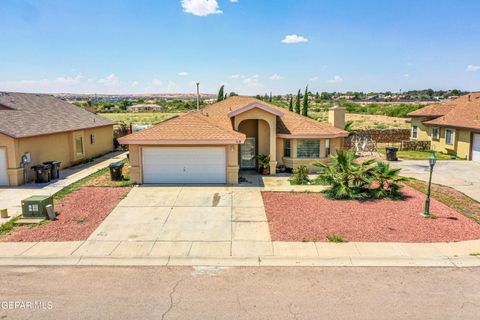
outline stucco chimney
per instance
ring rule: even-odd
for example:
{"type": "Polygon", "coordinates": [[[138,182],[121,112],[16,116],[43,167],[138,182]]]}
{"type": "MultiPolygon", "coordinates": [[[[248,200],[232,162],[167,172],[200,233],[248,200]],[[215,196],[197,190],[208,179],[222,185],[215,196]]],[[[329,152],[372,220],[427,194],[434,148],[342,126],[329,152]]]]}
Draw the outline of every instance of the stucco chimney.
{"type": "Polygon", "coordinates": [[[334,126],[335,127],[343,130],[345,126],[345,108],[340,106],[341,105],[335,105],[335,106],[329,109],[328,116],[328,122],[334,126]]]}
{"type": "Polygon", "coordinates": [[[93,104],[92,105],[91,101],[87,101],[87,104],[85,108],[86,110],[92,113],[95,113],[95,110],[93,104]]]}

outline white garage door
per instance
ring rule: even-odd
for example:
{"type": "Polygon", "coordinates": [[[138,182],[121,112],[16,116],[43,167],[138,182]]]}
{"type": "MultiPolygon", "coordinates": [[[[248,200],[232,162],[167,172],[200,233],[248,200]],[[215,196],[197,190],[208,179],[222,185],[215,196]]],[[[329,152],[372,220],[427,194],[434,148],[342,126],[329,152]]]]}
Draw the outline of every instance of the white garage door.
{"type": "Polygon", "coordinates": [[[472,154],[472,160],[475,161],[480,161],[480,134],[475,134],[473,135],[472,154]]]}
{"type": "Polygon", "coordinates": [[[0,148],[0,186],[7,186],[8,184],[7,165],[6,153],[6,149],[4,148],[0,148]]]}
{"type": "Polygon", "coordinates": [[[225,147],[147,147],[143,149],[143,175],[144,183],[226,183],[226,162],[225,147]]]}

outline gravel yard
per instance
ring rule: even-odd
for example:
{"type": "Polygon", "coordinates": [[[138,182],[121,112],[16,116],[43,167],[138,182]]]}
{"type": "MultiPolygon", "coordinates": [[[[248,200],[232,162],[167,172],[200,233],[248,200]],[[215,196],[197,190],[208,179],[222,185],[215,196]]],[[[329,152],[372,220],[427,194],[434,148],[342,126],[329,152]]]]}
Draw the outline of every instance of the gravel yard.
{"type": "Polygon", "coordinates": [[[436,219],[426,219],[419,214],[423,211],[425,198],[424,194],[410,187],[404,187],[402,190],[407,199],[396,201],[390,200],[352,201],[329,200],[322,194],[267,192],[262,193],[272,240],[277,241],[327,241],[326,237],[335,234],[348,241],[371,242],[443,242],[480,239],[480,224],[464,216],[440,202],[432,198],[431,207],[431,212],[435,214],[436,219]]]}
{"type": "Polygon", "coordinates": [[[130,191],[131,187],[83,187],[68,195],[55,205],[55,209],[58,213],[57,220],[36,226],[25,226],[17,227],[7,234],[0,237],[0,241],[22,241],[27,242],[34,241],[69,241],[86,240],[89,236],[108,215],[126,194],[130,191]]]}

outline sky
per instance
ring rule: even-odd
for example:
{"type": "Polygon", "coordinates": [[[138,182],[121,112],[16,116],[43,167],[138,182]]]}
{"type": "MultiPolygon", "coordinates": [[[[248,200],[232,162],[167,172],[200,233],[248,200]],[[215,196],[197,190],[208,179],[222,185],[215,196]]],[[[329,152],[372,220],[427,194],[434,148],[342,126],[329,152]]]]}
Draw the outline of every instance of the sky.
{"type": "Polygon", "coordinates": [[[308,85],[311,91],[393,91],[432,88],[480,91],[480,1],[476,0],[387,0],[137,0],[0,0],[0,91],[94,93],[195,93],[195,82],[200,82],[201,93],[215,93],[223,83],[226,91],[249,95],[269,93],[282,94],[294,92],[308,85]]]}

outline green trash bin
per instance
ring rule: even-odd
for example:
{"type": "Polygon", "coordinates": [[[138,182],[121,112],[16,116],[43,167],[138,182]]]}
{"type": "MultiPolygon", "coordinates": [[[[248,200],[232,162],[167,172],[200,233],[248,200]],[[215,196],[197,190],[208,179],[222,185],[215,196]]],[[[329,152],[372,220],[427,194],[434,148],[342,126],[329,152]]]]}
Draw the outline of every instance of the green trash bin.
{"type": "Polygon", "coordinates": [[[52,161],[43,162],[43,164],[48,165],[50,165],[51,175],[50,174],[51,180],[54,180],[59,179],[59,174],[61,162],[59,161],[54,160],[52,161]]]}
{"type": "Polygon", "coordinates": [[[124,163],[120,161],[121,162],[115,162],[110,164],[109,167],[111,179],[113,181],[121,181],[123,180],[123,176],[122,172],[124,164],[124,163]]]}

